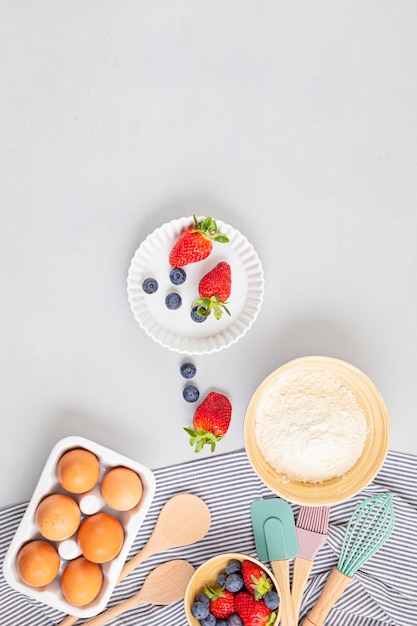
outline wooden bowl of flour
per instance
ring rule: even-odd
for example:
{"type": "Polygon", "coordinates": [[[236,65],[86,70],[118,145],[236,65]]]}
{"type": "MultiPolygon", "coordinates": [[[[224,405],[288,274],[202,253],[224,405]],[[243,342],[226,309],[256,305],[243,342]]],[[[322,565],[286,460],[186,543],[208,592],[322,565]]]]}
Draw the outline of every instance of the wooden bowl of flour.
{"type": "Polygon", "coordinates": [[[342,360],[320,356],[310,356],[292,360],[271,373],[257,388],[247,407],[244,426],[245,450],[255,471],[264,483],[275,493],[286,500],[300,505],[327,506],[348,500],[361,491],[373,480],[380,469],[388,453],[390,431],[389,416],[383,399],[375,384],[358,368],[342,360]]]}

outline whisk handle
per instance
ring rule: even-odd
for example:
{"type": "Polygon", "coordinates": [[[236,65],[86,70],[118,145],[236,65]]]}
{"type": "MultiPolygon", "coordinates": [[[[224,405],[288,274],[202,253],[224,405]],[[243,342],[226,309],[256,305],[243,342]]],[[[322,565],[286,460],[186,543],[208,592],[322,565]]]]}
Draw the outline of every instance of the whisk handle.
{"type": "Polygon", "coordinates": [[[301,626],[323,626],[324,623],[330,611],[341,596],[351,581],[353,579],[341,573],[337,568],[333,568],[316,603],[301,623],[301,626]]]}

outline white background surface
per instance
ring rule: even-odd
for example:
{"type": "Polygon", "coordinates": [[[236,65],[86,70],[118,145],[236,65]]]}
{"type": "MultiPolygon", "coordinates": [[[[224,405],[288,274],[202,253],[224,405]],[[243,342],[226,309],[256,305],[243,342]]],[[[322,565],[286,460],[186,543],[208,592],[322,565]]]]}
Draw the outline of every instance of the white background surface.
{"type": "Polygon", "coordinates": [[[0,506],[29,498],[53,444],[69,434],[82,435],[154,468],[197,458],[182,428],[191,422],[194,407],[182,400],[181,355],[159,347],[138,327],[127,302],[126,279],[131,256],[148,233],[168,220],[195,213],[217,217],[244,233],[258,252],[265,270],[266,290],[262,311],[249,334],[224,352],[193,359],[198,367],[197,383],[203,396],[212,388],[229,394],[234,408],[231,430],[218,447],[218,453],[243,447],[243,416],[252,393],[265,376],[285,361],[314,353],[342,358],[359,367],[380,387],[392,421],[391,449],[417,454],[416,358],[417,332],[416,248],[417,214],[417,4],[412,0],[286,1],[167,1],[91,0],[84,2],[3,0],[0,9],[0,345],[1,386],[0,506]]]}

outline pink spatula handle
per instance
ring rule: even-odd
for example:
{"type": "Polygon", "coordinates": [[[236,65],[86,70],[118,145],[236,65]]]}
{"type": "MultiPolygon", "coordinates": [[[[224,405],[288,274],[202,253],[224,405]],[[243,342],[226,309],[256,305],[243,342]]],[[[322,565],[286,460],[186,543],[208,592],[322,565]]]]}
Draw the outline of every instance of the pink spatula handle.
{"type": "Polygon", "coordinates": [[[298,624],[299,615],[304,591],[307,582],[313,566],[313,561],[300,557],[296,557],[294,561],[293,578],[292,583],[291,594],[294,612],[295,623],[298,624]]]}
{"type": "Polygon", "coordinates": [[[316,603],[301,623],[301,626],[323,626],[324,623],[330,611],[341,596],[353,578],[343,575],[337,568],[333,568],[316,603]]]}

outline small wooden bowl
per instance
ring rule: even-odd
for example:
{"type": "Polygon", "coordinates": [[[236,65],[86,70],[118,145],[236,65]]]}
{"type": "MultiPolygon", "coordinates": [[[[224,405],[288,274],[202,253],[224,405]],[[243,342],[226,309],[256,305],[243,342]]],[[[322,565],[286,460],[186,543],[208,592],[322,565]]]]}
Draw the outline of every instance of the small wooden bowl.
{"type": "MultiPolygon", "coordinates": [[[[191,607],[196,596],[200,593],[204,591],[206,585],[215,586],[218,574],[225,570],[227,564],[231,559],[246,560],[250,560],[263,568],[272,581],[275,586],[277,593],[279,593],[278,583],[269,569],[263,563],[252,557],[238,553],[225,553],[212,558],[208,560],[198,567],[189,582],[185,592],[184,603],[185,615],[190,626],[200,626],[200,621],[195,618],[191,612],[191,607]]],[[[273,626],[277,626],[280,620],[281,608],[279,605],[276,619],[273,626]]]]}
{"type": "Polygon", "coordinates": [[[344,361],[330,357],[310,356],[292,360],[271,373],[257,388],[249,403],[245,416],[244,431],[245,448],[249,459],[255,471],[264,483],[275,493],[286,500],[296,504],[314,506],[328,506],[348,500],[361,491],[373,480],[383,464],[388,451],[390,430],[389,417],[383,398],[374,384],[364,373],[354,366],[344,361]],[[320,483],[305,483],[292,481],[278,472],[263,458],[256,441],[255,426],[258,405],[263,396],[274,384],[277,378],[284,372],[297,369],[308,371],[323,371],[328,372],[354,393],[367,420],[368,432],[363,452],[355,465],[343,476],[320,483]]]}

